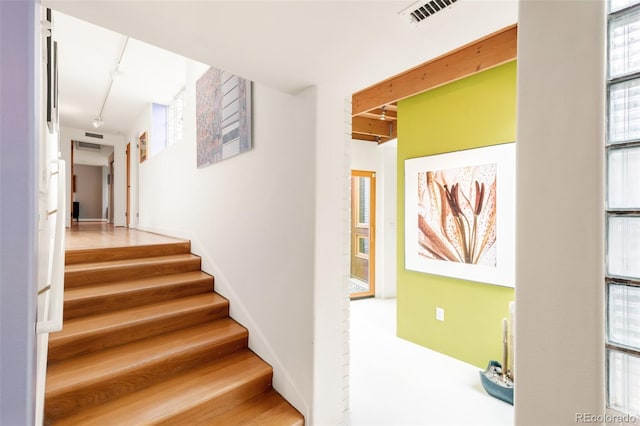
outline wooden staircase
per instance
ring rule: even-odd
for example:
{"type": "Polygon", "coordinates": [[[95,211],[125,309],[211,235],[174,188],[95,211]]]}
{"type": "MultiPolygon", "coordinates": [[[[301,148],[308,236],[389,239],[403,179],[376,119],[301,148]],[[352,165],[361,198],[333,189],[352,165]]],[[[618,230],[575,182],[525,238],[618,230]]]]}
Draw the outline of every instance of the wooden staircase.
{"type": "Polygon", "coordinates": [[[200,258],[191,254],[189,242],[115,248],[66,251],[64,329],[50,335],[45,405],[45,424],[72,425],[304,425],[304,417],[272,388],[272,368],[248,348],[248,331],[230,318],[228,301],[213,291],[213,277],[200,271],[200,258]]]}

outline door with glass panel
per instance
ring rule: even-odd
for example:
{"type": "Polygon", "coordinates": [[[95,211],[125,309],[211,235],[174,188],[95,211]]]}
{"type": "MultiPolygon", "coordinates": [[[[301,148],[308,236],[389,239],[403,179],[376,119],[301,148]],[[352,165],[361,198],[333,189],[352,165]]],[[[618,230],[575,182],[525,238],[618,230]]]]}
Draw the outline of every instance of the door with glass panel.
{"type": "Polygon", "coordinates": [[[353,170],[351,176],[351,263],[350,294],[351,298],[371,297],[375,295],[375,172],[353,170]]]}
{"type": "Polygon", "coordinates": [[[608,105],[606,152],[607,159],[606,242],[607,341],[607,404],[609,408],[625,414],[636,415],[640,412],[640,0],[610,0],[608,20],[608,73],[607,77],[608,105]]]}

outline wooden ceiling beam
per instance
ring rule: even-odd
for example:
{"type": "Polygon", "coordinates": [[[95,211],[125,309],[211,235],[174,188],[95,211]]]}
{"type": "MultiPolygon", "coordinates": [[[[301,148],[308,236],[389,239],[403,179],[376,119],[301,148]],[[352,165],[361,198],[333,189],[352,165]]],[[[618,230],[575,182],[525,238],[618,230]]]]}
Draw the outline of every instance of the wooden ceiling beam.
{"type": "Polygon", "coordinates": [[[378,141],[383,139],[377,136],[376,136],[361,134],[356,133],[352,133],[352,139],[373,142],[380,142],[378,141]]]}
{"type": "MultiPolygon", "coordinates": [[[[372,115],[379,119],[380,119],[381,116],[383,112],[382,108],[378,108],[361,114],[359,115],[362,116],[372,115]]],[[[385,108],[384,112],[386,121],[387,120],[396,120],[397,118],[397,111],[392,111],[385,108]]]]}
{"type": "Polygon", "coordinates": [[[500,65],[516,59],[517,53],[517,25],[514,24],[497,32],[416,67],[356,93],[352,96],[352,115],[355,116],[381,107],[463,78],[500,65]]]}
{"type": "MultiPolygon", "coordinates": [[[[367,134],[365,133],[360,133],[352,132],[352,139],[374,142],[378,144],[382,144],[391,140],[397,138],[397,122],[393,121],[394,122],[387,122],[389,126],[390,132],[389,136],[367,134]]],[[[358,118],[357,116],[353,119],[358,118]]]]}
{"type": "Polygon", "coordinates": [[[369,135],[376,136],[386,137],[387,138],[391,136],[392,132],[392,128],[391,123],[383,120],[361,117],[353,117],[352,122],[352,133],[356,133],[369,135]]]}

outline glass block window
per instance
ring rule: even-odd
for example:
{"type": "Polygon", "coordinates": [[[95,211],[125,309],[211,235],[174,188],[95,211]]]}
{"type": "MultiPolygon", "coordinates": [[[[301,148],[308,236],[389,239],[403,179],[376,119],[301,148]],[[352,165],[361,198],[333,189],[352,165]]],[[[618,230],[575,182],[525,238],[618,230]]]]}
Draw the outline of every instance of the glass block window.
{"type": "Polygon", "coordinates": [[[610,150],[607,154],[608,186],[608,190],[607,203],[610,210],[640,209],[640,146],[635,148],[610,150]]]}
{"type": "Polygon", "coordinates": [[[609,383],[608,402],[609,407],[625,413],[634,415],[640,413],[640,359],[638,356],[628,353],[610,350],[608,356],[609,373],[608,378],[609,383]]]}
{"type": "Polygon", "coordinates": [[[628,347],[640,347],[640,287],[629,286],[611,283],[608,289],[608,335],[611,342],[628,347]]]}
{"type": "Polygon", "coordinates": [[[607,229],[608,233],[607,244],[607,274],[611,276],[629,278],[640,278],[640,217],[624,215],[618,216],[609,215],[607,229]]]}
{"type": "Polygon", "coordinates": [[[613,14],[615,12],[621,11],[621,10],[634,5],[638,3],[638,0],[609,0],[609,12],[613,14]]]}
{"type": "Polygon", "coordinates": [[[634,11],[633,13],[623,14],[611,20],[609,31],[609,75],[613,78],[636,71],[640,68],[640,43],[637,42],[640,38],[640,11],[634,11]]]}
{"type": "Polygon", "coordinates": [[[606,266],[607,316],[607,366],[608,406],[613,409],[634,416],[640,415],[640,0],[609,0],[608,32],[607,83],[608,102],[606,142],[607,186],[606,200],[607,210],[606,266]]]}
{"type": "Polygon", "coordinates": [[[629,140],[640,139],[640,80],[632,80],[610,85],[609,91],[609,143],[619,143],[629,140]]]}

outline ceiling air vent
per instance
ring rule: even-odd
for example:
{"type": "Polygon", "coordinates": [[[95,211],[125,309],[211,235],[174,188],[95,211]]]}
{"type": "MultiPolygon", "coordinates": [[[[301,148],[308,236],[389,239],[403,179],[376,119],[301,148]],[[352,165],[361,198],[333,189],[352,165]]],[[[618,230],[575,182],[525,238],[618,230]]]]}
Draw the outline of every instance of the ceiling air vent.
{"type": "Polygon", "coordinates": [[[102,146],[102,145],[93,143],[83,142],[79,141],[78,143],[77,141],[77,148],[80,149],[99,150],[101,150],[102,146]]]}
{"type": "Polygon", "coordinates": [[[94,138],[103,139],[104,136],[101,134],[86,132],[85,131],[85,136],[94,138]]]}
{"type": "Polygon", "coordinates": [[[422,1],[414,3],[400,12],[401,15],[407,15],[412,23],[418,23],[424,20],[428,17],[452,5],[458,0],[432,0],[423,4],[422,1]]]}

